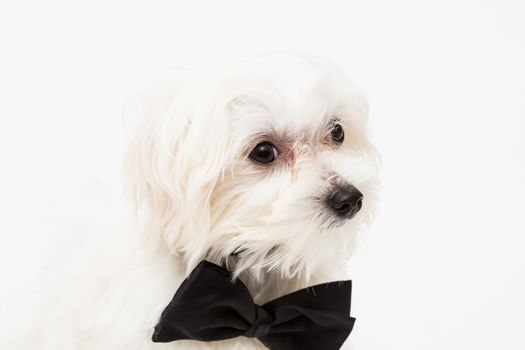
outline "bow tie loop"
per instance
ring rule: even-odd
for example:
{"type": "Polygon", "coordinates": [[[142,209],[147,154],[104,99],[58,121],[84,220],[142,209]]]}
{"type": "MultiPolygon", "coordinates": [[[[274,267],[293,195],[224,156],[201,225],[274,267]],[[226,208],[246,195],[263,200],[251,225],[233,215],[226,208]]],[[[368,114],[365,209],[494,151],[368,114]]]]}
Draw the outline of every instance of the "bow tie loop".
{"type": "Polygon", "coordinates": [[[261,306],[255,304],[255,318],[250,327],[243,335],[249,337],[259,338],[266,335],[269,331],[273,321],[273,318],[270,312],[266,310],[261,306]]]}

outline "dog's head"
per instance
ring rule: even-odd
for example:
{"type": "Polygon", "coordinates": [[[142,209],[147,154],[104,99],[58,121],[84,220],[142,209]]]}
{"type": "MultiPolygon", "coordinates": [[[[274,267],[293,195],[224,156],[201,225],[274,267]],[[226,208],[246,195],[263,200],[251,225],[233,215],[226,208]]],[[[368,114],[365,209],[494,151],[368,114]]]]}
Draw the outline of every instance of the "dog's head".
{"type": "Polygon", "coordinates": [[[250,269],[261,272],[275,271],[288,278],[299,275],[308,276],[321,266],[329,266],[343,262],[352,252],[357,231],[370,217],[376,189],[377,156],[366,134],[367,106],[365,99],[336,65],[318,58],[296,53],[274,53],[260,56],[246,56],[221,64],[185,70],[172,90],[153,102],[153,108],[139,127],[130,149],[127,168],[137,200],[146,202],[171,251],[183,257],[189,270],[204,258],[220,263],[231,263],[236,272],[250,269]]]}

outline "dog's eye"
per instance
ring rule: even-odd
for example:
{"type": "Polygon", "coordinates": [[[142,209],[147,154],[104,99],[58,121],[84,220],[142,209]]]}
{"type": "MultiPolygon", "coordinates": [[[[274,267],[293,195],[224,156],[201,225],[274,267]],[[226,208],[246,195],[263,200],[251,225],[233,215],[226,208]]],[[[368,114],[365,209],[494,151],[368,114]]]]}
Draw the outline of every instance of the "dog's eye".
{"type": "Polygon", "coordinates": [[[344,140],[345,135],[342,126],[338,123],[334,123],[331,130],[331,137],[334,142],[338,143],[342,143],[344,140]]]}
{"type": "Polygon", "coordinates": [[[277,148],[272,144],[268,142],[264,142],[258,144],[251,152],[249,156],[251,159],[259,163],[266,164],[273,162],[277,158],[278,154],[277,148]]]}

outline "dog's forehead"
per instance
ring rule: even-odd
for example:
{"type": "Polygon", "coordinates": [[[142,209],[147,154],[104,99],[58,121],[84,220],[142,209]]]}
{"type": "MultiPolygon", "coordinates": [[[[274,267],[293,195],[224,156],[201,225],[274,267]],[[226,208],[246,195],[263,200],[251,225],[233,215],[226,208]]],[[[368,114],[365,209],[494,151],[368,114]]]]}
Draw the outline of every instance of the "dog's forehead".
{"type": "Polygon", "coordinates": [[[285,136],[289,139],[315,137],[326,130],[331,120],[345,118],[338,112],[343,102],[338,95],[332,94],[329,87],[322,87],[311,84],[298,87],[294,91],[273,89],[273,94],[261,95],[243,100],[237,104],[235,116],[236,130],[243,130],[248,134],[256,135],[285,136]]]}
{"type": "Polygon", "coordinates": [[[263,135],[285,137],[290,140],[298,138],[318,139],[321,133],[326,132],[331,120],[336,119],[343,120],[353,118],[350,114],[345,112],[348,106],[354,104],[353,85],[345,74],[336,66],[328,62],[306,59],[302,57],[279,56],[269,61],[257,61],[257,69],[251,66],[252,62],[247,64],[248,68],[243,65],[228,73],[228,88],[233,88],[231,96],[235,96],[234,105],[234,119],[233,132],[252,138],[248,135],[263,135]]]}

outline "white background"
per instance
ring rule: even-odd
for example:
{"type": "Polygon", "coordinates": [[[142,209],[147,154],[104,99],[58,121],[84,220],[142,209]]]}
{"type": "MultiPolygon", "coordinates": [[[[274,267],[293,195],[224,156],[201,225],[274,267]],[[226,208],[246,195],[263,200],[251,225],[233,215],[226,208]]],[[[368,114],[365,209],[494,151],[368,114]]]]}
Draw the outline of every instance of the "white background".
{"type": "Polygon", "coordinates": [[[122,115],[127,100],[149,77],[188,59],[252,49],[299,48],[332,58],[346,68],[367,93],[371,107],[371,132],[384,158],[382,172],[384,188],[378,219],[365,236],[359,253],[351,263],[354,283],[353,313],[358,319],[351,340],[357,350],[525,349],[525,4],[521,1],[292,1],[106,1],[13,1],[0,4],[0,231],[1,237],[0,270],[5,288],[13,288],[30,275],[44,241],[39,225],[41,216],[76,183],[91,176],[116,179],[125,138],[122,115]]]}

